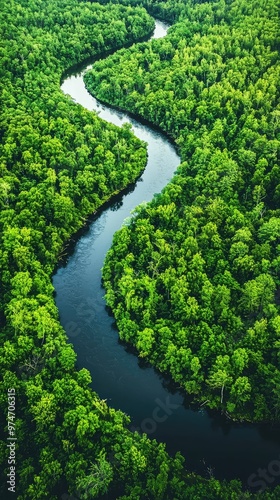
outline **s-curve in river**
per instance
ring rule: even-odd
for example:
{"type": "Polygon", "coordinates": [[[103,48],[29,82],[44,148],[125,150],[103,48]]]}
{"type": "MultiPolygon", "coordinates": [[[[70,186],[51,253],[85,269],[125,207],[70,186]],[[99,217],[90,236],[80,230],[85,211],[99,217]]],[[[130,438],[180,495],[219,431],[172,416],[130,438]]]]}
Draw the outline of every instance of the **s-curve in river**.
{"type": "MultiPolygon", "coordinates": [[[[79,74],[73,74],[64,81],[61,88],[76,101],[88,109],[97,111],[100,117],[119,126],[127,122],[131,123],[136,136],[148,143],[148,164],[142,176],[130,190],[107,205],[90,223],[73,247],[66,260],[59,268],[53,278],[61,322],[77,354],[79,368],[86,367],[92,374],[92,388],[113,407],[130,415],[134,428],[140,428],[151,437],[166,443],[167,450],[172,454],[179,450],[186,458],[186,467],[207,477],[212,474],[219,479],[241,478],[245,485],[255,492],[264,485],[271,486],[278,484],[280,476],[280,439],[276,428],[270,425],[236,424],[217,414],[208,412],[203,408],[196,410],[189,408],[185,397],[173,384],[150,366],[144,363],[128,348],[119,342],[113,317],[108,314],[104,299],[104,290],[101,285],[101,271],[106,253],[111,246],[113,235],[138,204],[151,200],[155,193],[159,193],[172,177],[180,161],[174,147],[163,134],[118,111],[99,103],[86,91],[83,81],[84,70],[79,74]],[[260,469],[266,469],[270,482],[260,477],[260,469]]],[[[160,38],[166,34],[168,26],[157,21],[154,37],[160,38]]]]}

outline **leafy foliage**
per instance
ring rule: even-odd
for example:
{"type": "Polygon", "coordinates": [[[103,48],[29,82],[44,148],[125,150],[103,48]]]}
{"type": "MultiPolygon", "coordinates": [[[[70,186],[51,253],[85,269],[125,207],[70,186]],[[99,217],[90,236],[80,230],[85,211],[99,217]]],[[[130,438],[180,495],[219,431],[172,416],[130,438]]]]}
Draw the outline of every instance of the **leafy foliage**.
{"type": "Polygon", "coordinates": [[[194,399],[207,400],[209,408],[218,408],[236,418],[251,420],[278,419],[279,367],[279,334],[275,326],[279,318],[279,206],[280,172],[277,162],[279,158],[279,106],[278,3],[237,0],[233,2],[194,3],[190,2],[147,2],[148,9],[172,12],[178,22],[170,28],[167,37],[119,51],[105,60],[96,63],[85,76],[86,86],[101,99],[127,109],[153,122],[170,134],[179,146],[183,162],[173,180],[147,207],[139,207],[138,214],[115,237],[113,247],[108,253],[103,273],[107,302],[113,310],[122,339],[135,345],[140,355],[148,359],[161,370],[169,373],[194,399]]]}
{"type": "MultiPolygon", "coordinates": [[[[91,381],[89,371],[75,369],[76,356],[59,323],[58,312],[54,304],[51,274],[67,239],[83,224],[88,214],[95,211],[115,192],[120,190],[139,175],[147,160],[144,144],[134,138],[127,128],[119,129],[106,123],[62,95],[59,86],[63,74],[69,67],[90,57],[95,57],[147,36],[152,30],[154,22],[141,7],[117,5],[106,6],[74,0],[17,0],[10,2],[3,0],[0,15],[1,42],[0,193],[0,253],[1,287],[0,293],[1,416],[2,427],[6,432],[7,388],[14,388],[16,393],[17,477],[16,491],[18,500],[34,500],[62,498],[72,495],[87,498],[102,495],[106,498],[210,498],[240,499],[240,484],[235,481],[229,484],[212,479],[208,481],[185,471],[182,456],[169,457],[164,446],[128,430],[129,417],[108,407],[88,386],[91,381]]],[[[274,285],[265,274],[254,286],[257,304],[252,306],[247,293],[244,298],[249,314],[259,315],[259,310],[269,307],[274,285]],[[268,295],[264,294],[264,288],[268,287],[268,295]]],[[[277,217],[275,213],[260,230],[264,260],[277,239],[277,217]]],[[[6,441],[0,441],[3,476],[1,483],[1,498],[6,496],[7,449],[6,441]]],[[[143,353],[150,352],[153,341],[153,328],[145,328],[143,353]]],[[[248,390],[246,377],[240,376],[234,390],[246,399],[248,390]]],[[[198,358],[192,358],[190,367],[200,383],[200,363],[198,358]]],[[[248,361],[242,350],[237,353],[235,363],[239,368],[248,361]]],[[[155,277],[160,269],[160,255],[155,254],[156,260],[150,264],[155,277]]],[[[266,324],[261,317],[255,331],[266,331],[266,324]]],[[[193,299],[188,305],[190,317],[198,306],[193,299]]],[[[246,246],[250,239],[245,230],[242,240],[246,246]]],[[[273,317],[272,324],[278,333],[277,317],[273,317]]],[[[221,382],[215,376],[208,379],[217,385],[221,382]]],[[[130,285],[129,272],[123,288],[130,285]]],[[[176,208],[171,204],[164,216],[176,208]]],[[[151,282],[146,276],[143,286],[151,282]]],[[[272,498],[268,492],[261,498],[272,498]]],[[[263,196],[260,190],[256,196],[263,196]]]]}

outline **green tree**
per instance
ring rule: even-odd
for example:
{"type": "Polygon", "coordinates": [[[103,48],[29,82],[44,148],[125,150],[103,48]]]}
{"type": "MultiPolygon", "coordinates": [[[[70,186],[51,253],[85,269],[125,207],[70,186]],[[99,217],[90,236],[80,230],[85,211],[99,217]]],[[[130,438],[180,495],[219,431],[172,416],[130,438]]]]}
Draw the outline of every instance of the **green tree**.
{"type": "Polygon", "coordinates": [[[113,470],[111,465],[106,459],[104,450],[99,455],[95,463],[91,465],[88,476],[81,478],[77,481],[77,487],[80,498],[85,500],[97,497],[104,494],[108,491],[110,483],[113,479],[113,470]]]}

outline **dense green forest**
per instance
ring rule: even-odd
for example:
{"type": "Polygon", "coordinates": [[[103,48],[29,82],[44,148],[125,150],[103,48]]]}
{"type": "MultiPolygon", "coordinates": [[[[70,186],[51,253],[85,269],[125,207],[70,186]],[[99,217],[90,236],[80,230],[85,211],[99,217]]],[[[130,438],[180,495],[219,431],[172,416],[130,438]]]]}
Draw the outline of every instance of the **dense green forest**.
{"type": "MultiPolygon", "coordinates": [[[[0,144],[0,262],[1,284],[0,294],[1,420],[3,434],[0,445],[2,470],[0,494],[2,499],[15,497],[20,500],[91,498],[118,499],[245,499],[253,496],[242,492],[239,482],[222,483],[213,478],[204,479],[187,471],[179,453],[173,459],[166,453],[164,445],[128,430],[129,417],[111,408],[89,388],[91,378],[88,371],[75,369],[76,355],[61,326],[54,301],[51,275],[67,240],[106,200],[137,178],[146,164],[146,146],[133,136],[127,126],[119,129],[104,122],[63,95],[60,89],[60,82],[65,71],[77,63],[143,39],[153,31],[154,21],[136,2],[109,6],[72,0],[2,0],[0,16],[1,89],[0,144]],[[16,487],[8,492],[7,474],[11,472],[11,452],[7,445],[7,436],[16,436],[16,487]],[[7,410],[15,403],[15,418],[7,410]]],[[[247,127],[249,138],[259,133],[259,120],[267,124],[267,132],[259,148],[267,147],[266,162],[260,162],[260,179],[267,178],[259,194],[263,215],[249,224],[247,204],[241,211],[238,196],[233,197],[233,214],[222,194],[209,204],[209,189],[221,176],[229,190],[239,182],[227,178],[224,170],[206,168],[215,145],[217,152],[216,165],[227,151],[212,142],[219,139],[224,117],[210,130],[201,121],[203,134],[196,124],[192,141],[185,122],[189,116],[184,107],[176,130],[166,126],[164,107],[159,108],[164,118],[147,117],[181,139],[182,157],[187,158],[187,148],[191,148],[193,163],[184,161],[174,181],[154,203],[140,212],[121,238],[126,248],[138,246],[137,254],[130,250],[130,259],[136,260],[143,286],[135,282],[135,297],[127,293],[138,305],[137,290],[143,290],[149,325],[136,343],[142,355],[148,355],[155,325],[161,321],[166,343],[173,334],[172,319],[161,313],[160,296],[168,293],[168,304],[175,300],[179,310],[170,309],[176,318],[173,344],[176,349],[178,331],[184,339],[188,325],[181,324],[184,311],[201,308],[199,294],[192,290],[188,303],[185,269],[194,254],[191,285],[199,287],[203,275],[213,270],[205,282],[205,294],[211,302],[218,304],[230,299],[232,283],[236,283],[236,295],[242,286],[231,270],[224,275],[228,282],[214,282],[216,250],[227,258],[227,246],[237,223],[240,230],[236,243],[243,242],[248,251],[242,254],[255,264],[253,268],[258,307],[247,313],[247,322],[255,321],[245,345],[229,357],[228,367],[257,363],[263,367],[263,357],[258,361],[258,351],[270,360],[266,368],[276,381],[277,344],[269,343],[279,325],[271,296],[277,283],[277,191],[274,187],[278,171],[268,170],[277,144],[271,136],[270,96],[264,113],[262,96],[275,85],[273,67],[276,52],[267,50],[263,69],[272,76],[256,101],[257,113],[247,127]],[[174,287],[174,276],[163,269],[168,259],[174,259],[177,293],[174,287]],[[229,235],[220,232],[229,209],[229,235]],[[274,194],[269,207],[263,193],[269,187],[274,194]],[[255,339],[255,362],[247,345],[255,339]],[[149,286],[154,290],[154,309],[146,307],[152,299],[149,286]],[[205,251],[210,240],[212,251],[203,253],[203,240],[205,251]],[[143,267],[147,261],[150,270],[146,277],[143,267]],[[202,140],[209,144],[202,151],[199,145],[202,140]],[[202,200],[193,202],[198,189],[202,200]],[[171,237],[164,237],[169,223],[171,237]],[[195,175],[195,168],[200,169],[200,179],[195,175]],[[179,214],[183,193],[186,198],[179,214]],[[149,236],[156,223],[158,231],[149,236]],[[270,300],[262,297],[264,288],[270,300]],[[180,246],[183,252],[182,258],[177,254],[180,246]],[[207,220],[210,211],[216,218],[207,220]],[[257,271],[262,264],[265,268],[257,275],[257,271]],[[181,223],[181,232],[175,228],[181,223]]],[[[162,54],[163,68],[167,71],[175,56],[190,47],[193,36],[207,36],[199,32],[198,25],[207,32],[207,28],[188,3],[159,3],[149,7],[151,12],[175,22],[180,12],[190,11],[189,23],[179,23],[162,54]]],[[[219,332],[217,327],[212,336],[213,355],[201,358],[189,349],[191,368],[198,377],[189,381],[203,385],[202,368],[200,376],[199,362],[216,358],[217,348],[223,357],[223,347],[216,348],[219,332]]],[[[132,279],[131,266],[122,254],[117,279],[127,291],[132,279]]],[[[108,288],[115,255],[121,251],[119,234],[104,272],[108,288]]],[[[256,152],[245,146],[243,170],[255,164],[256,152]]],[[[233,177],[242,178],[238,161],[228,149],[227,162],[232,165],[233,177]]],[[[274,36],[272,8],[267,14],[271,24],[261,32],[270,42],[274,36]]],[[[161,45],[153,42],[144,69],[148,69],[161,45]]],[[[139,105],[151,108],[143,99],[144,75],[139,72],[139,105]]],[[[255,494],[254,498],[279,499],[278,491],[255,494]]],[[[265,401],[267,373],[263,373],[259,397],[265,401]]],[[[242,321],[241,314],[230,309],[230,321],[242,321]]],[[[169,119],[174,121],[176,100],[172,99],[169,119]]],[[[128,322],[134,322],[129,303],[125,317],[128,322]]],[[[136,54],[145,54],[148,46],[140,45],[136,54]]],[[[184,102],[186,92],[193,92],[179,84],[184,102]]],[[[249,207],[251,191],[248,183],[248,192],[244,198],[249,207]]],[[[203,4],[210,14],[215,4],[203,4]]],[[[113,306],[113,289],[108,294],[108,301],[113,306]]],[[[203,82],[208,74],[206,69],[199,81],[203,82]]],[[[248,384],[255,381],[248,372],[248,384]]],[[[228,403],[228,383],[224,397],[228,403]]],[[[125,308],[122,295],[119,307],[125,308]]],[[[161,75],[155,67],[154,78],[161,75]]],[[[221,89],[230,92],[223,82],[221,89]]],[[[249,275],[247,300],[250,293],[249,275]]],[[[117,88],[121,97],[121,83],[117,88]]]]}
{"type": "Polygon", "coordinates": [[[103,272],[107,302],[113,310],[122,339],[135,345],[140,355],[149,360],[162,371],[170,374],[186,392],[209,407],[221,410],[234,419],[279,421],[280,409],[280,315],[280,247],[279,86],[280,76],[279,53],[279,1],[223,1],[200,3],[187,1],[179,2],[146,2],[155,14],[170,21],[179,20],[169,30],[167,37],[120,51],[95,65],[85,76],[86,87],[102,100],[130,110],[158,125],[176,141],[183,161],[173,180],[153,202],[136,210],[131,219],[115,236],[114,243],[107,256],[103,272]]]}

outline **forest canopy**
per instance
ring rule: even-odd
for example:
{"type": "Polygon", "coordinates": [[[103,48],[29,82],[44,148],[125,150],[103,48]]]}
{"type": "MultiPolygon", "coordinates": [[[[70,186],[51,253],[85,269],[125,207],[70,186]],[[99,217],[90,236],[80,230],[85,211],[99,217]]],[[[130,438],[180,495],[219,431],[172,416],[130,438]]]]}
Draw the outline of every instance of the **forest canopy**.
{"type": "Polygon", "coordinates": [[[86,87],[102,100],[129,110],[159,126],[176,141],[183,161],[171,183],[148,206],[139,208],[129,227],[124,227],[115,236],[113,247],[108,253],[103,272],[107,301],[114,313],[122,339],[133,344],[141,355],[173,378],[185,391],[199,401],[207,401],[208,407],[220,409],[235,419],[257,420],[280,420],[279,328],[280,238],[279,97],[279,2],[263,1],[205,2],[146,2],[147,7],[161,17],[176,21],[164,39],[136,45],[127,50],[122,50],[95,65],[85,76],[86,87]]]}
{"type": "MultiPolygon", "coordinates": [[[[51,275],[68,240],[103,203],[136,179],[144,169],[146,161],[146,145],[134,137],[127,127],[117,128],[73,102],[60,91],[60,83],[66,71],[77,64],[143,40],[153,31],[154,21],[136,1],[110,2],[109,6],[75,0],[2,0],[0,16],[1,43],[0,92],[0,290],[1,424],[5,434],[0,443],[2,471],[0,497],[7,498],[8,451],[7,438],[11,429],[16,435],[16,495],[19,500],[90,498],[147,499],[166,500],[198,498],[236,500],[253,497],[249,492],[242,493],[239,481],[221,482],[213,478],[203,478],[188,471],[180,454],[170,457],[162,444],[129,430],[130,416],[111,408],[90,389],[91,375],[86,369],[76,370],[76,354],[59,322],[51,275]],[[8,420],[8,389],[16,396],[16,421],[8,420]]],[[[241,39],[241,16],[253,17],[247,4],[231,3],[149,2],[142,2],[151,13],[175,23],[166,41],[138,45],[112,59],[119,65],[126,56],[129,71],[134,71],[132,60],[135,54],[143,71],[127,81],[129,102],[125,102],[120,78],[113,70],[118,97],[101,97],[143,115],[170,133],[177,140],[184,160],[174,180],[147,209],[139,210],[130,227],[118,234],[103,271],[108,301],[119,320],[114,294],[118,287],[129,292],[118,305],[129,313],[120,328],[120,335],[136,345],[142,357],[149,357],[157,334],[161,339],[153,361],[189,385],[184,388],[193,394],[198,386],[207,387],[212,406],[217,407],[223,385],[225,405],[229,403],[229,393],[240,394],[243,404],[229,410],[250,417],[256,400],[248,400],[256,381],[249,370],[262,369],[257,418],[276,418],[272,405],[279,408],[276,390],[279,337],[279,319],[275,295],[279,287],[279,212],[278,166],[271,168],[277,149],[277,112],[273,114],[272,103],[276,90],[275,3],[262,18],[261,41],[252,55],[257,24],[253,19],[249,40],[241,39]],[[125,255],[120,253],[119,234],[133,255],[141,281],[136,282],[125,255]],[[215,38],[234,64],[236,50],[240,61],[237,72],[216,55],[215,38]],[[258,62],[255,76],[244,75],[244,61],[254,69],[254,57],[258,62]],[[193,78],[185,79],[188,57],[194,61],[193,78]],[[220,91],[231,112],[228,116],[219,107],[220,91]],[[123,268],[112,280],[116,257],[123,268]],[[188,94],[194,99],[193,117],[188,112],[188,94]],[[202,333],[207,340],[203,356],[199,352],[202,333]],[[209,97],[213,85],[220,82],[215,100],[209,97]],[[239,73],[243,75],[245,88],[237,89],[239,73]],[[211,57],[199,50],[209,42],[211,57]],[[233,296],[239,298],[236,306],[228,308],[233,296]],[[187,330],[191,332],[189,346],[185,346],[187,330]],[[196,61],[205,61],[199,73],[196,61]],[[207,356],[210,373],[204,373],[207,356]],[[241,122],[235,126],[237,109],[241,122]],[[236,29],[235,46],[231,29],[236,29]],[[134,328],[138,318],[141,331],[134,328]],[[228,356],[224,347],[226,340],[229,346],[228,356]],[[155,117],[154,98],[159,112],[155,117]],[[172,307],[165,311],[163,301],[172,307]],[[241,140],[242,148],[233,148],[241,140]],[[146,318],[141,313],[145,303],[146,318]],[[221,193],[218,178],[223,180],[221,193]],[[150,67],[154,73],[144,74],[150,67]]],[[[253,498],[271,499],[279,497],[276,491],[257,494],[253,498]]],[[[86,84],[98,87],[95,69],[86,84]]]]}

